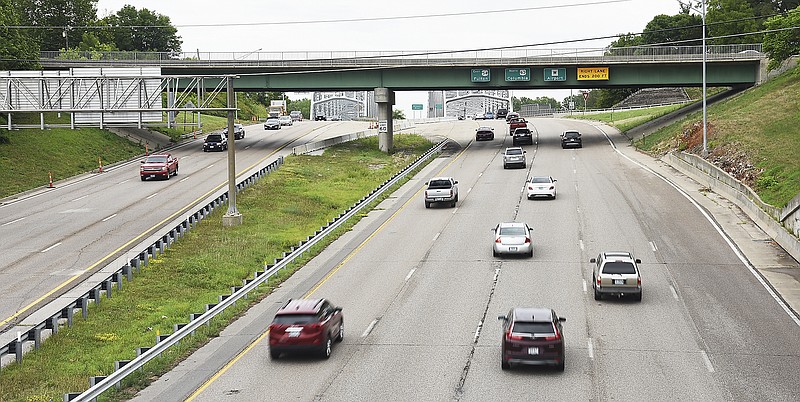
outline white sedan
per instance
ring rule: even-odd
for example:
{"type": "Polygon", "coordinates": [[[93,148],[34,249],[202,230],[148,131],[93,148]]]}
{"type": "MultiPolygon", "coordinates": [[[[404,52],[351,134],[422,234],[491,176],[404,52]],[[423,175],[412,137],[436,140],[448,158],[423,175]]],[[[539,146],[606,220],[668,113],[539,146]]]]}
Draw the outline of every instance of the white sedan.
{"type": "Polygon", "coordinates": [[[499,224],[492,230],[495,234],[493,246],[493,256],[497,257],[501,254],[521,254],[529,257],[533,257],[533,246],[532,242],[531,229],[526,223],[518,222],[505,222],[499,224]]]}
{"type": "Polygon", "coordinates": [[[557,180],[549,176],[532,176],[526,183],[527,198],[532,199],[538,196],[545,196],[554,199],[556,198],[556,184],[557,180]]]}

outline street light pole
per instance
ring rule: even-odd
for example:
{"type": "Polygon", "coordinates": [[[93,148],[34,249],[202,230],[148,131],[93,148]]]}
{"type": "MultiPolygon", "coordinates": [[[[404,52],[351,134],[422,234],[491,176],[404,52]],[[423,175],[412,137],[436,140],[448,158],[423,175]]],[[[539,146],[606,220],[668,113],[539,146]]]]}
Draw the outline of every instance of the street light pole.
{"type": "Polygon", "coordinates": [[[702,65],[702,89],[703,123],[703,144],[702,157],[705,158],[708,156],[707,139],[707,96],[706,65],[707,61],[706,42],[706,9],[705,0],[702,0],[702,50],[703,54],[702,65]]]}

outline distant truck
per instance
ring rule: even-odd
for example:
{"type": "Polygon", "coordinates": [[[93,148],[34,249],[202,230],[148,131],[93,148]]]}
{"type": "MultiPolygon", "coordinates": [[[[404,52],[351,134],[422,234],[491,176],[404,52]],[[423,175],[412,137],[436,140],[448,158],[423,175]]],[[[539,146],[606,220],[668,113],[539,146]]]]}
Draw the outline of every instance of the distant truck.
{"type": "Polygon", "coordinates": [[[514,131],[518,128],[527,128],[527,121],[523,118],[516,118],[518,119],[513,119],[508,121],[509,129],[509,135],[513,135],[514,131]]]}
{"type": "Polygon", "coordinates": [[[303,120],[303,116],[301,111],[296,110],[290,112],[290,115],[293,121],[301,121],[303,120]]]}
{"type": "Polygon", "coordinates": [[[269,117],[273,117],[276,118],[280,116],[286,115],[286,102],[282,100],[271,100],[268,110],[269,117]]]}

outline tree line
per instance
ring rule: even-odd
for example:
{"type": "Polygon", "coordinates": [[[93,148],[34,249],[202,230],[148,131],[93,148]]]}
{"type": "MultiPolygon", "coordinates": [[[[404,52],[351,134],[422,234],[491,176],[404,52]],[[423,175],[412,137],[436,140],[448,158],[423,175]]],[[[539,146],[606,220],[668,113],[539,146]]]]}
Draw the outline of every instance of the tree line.
{"type": "Polygon", "coordinates": [[[35,69],[39,67],[40,51],[134,51],[157,52],[180,52],[182,41],[175,28],[168,17],[147,9],[126,5],[117,12],[101,18],[97,16],[96,0],[0,0],[0,70],[35,69]]]}

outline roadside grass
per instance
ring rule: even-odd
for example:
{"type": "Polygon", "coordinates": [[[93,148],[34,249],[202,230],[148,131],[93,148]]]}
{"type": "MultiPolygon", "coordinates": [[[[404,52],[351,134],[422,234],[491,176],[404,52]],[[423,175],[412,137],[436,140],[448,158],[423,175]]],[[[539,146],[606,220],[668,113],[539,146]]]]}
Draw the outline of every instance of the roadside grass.
{"type": "Polygon", "coordinates": [[[571,118],[603,121],[623,132],[627,131],[646,122],[668,114],[685,106],[691,103],[681,104],[661,106],[649,108],[606,112],[602,113],[595,113],[583,115],[581,114],[573,114],[571,118]]]}
{"type": "MultiPolygon", "coordinates": [[[[203,137],[210,132],[220,130],[227,126],[227,118],[203,114],[200,118],[202,125],[202,134],[198,134],[198,137],[203,137]]],[[[157,131],[170,137],[173,142],[179,142],[184,135],[192,134],[196,127],[188,126],[180,126],[175,128],[161,127],[151,127],[152,131],[157,131]]],[[[175,122],[179,124],[185,124],[197,123],[197,113],[192,113],[180,112],[176,114],[175,122]]],[[[164,113],[164,121],[167,121],[166,113],[164,113]]],[[[242,123],[249,124],[249,121],[242,123]]]]}
{"type": "MultiPolygon", "coordinates": [[[[36,129],[9,130],[0,129],[0,137],[4,137],[8,140],[0,141],[0,192],[0,198],[9,196],[38,187],[47,186],[49,182],[50,171],[56,181],[98,169],[100,158],[104,166],[112,163],[129,159],[144,153],[144,148],[138,144],[122,138],[108,131],[95,128],[82,128],[74,130],[67,128],[53,128],[44,130],[36,129]]],[[[14,121],[21,122],[15,114],[14,121]]]]}
{"type": "MultiPolygon", "coordinates": [[[[707,110],[708,128],[708,144],[710,152],[727,150],[747,155],[754,165],[763,171],[757,180],[754,189],[764,201],[777,207],[782,207],[800,192],[800,132],[797,128],[800,121],[800,96],[800,68],[796,68],[757,87],[752,88],[718,104],[709,105],[707,110]]],[[[673,149],[681,149],[680,139],[692,124],[702,125],[702,112],[695,112],[680,121],[663,128],[643,141],[638,139],[634,145],[645,151],[657,154],[673,149]]]]}
{"type": "MultiPolygon", "coordinates": [[[[189,314],[203,312],[207,303],[217,303],[219,295],[228,294],[245,279],[315,231],[430,148],[430,142],[417,135],[395,135],[396,152],[390,155],[378,151],[376,136],[329,148],[323,156],[288,156],[283,166],[237,196],[239,210],[244,216],[244,225],[224,229],[220,223],[225,207],[219,208],[147,266],[110,298],[91,306],[88,319],[76,318],[71,328],[63,327],[41,345],[40,349],[26,354],[21,364],[12,363],[0,371],[0,401],[37,401],[60,400],[63,394],[88,389],[88,377],[113,373],[113,361],[134,359],[136,347],[153,346],[157,334],[171,334],[174,324],[188,322],[189,314]]],[[[124,381],[122,389],[109,391],[101,400],[122,400],[128,398],[214,337],[229,323],[244,312],[249,305],[247,301],[239,303],[204,327],[124,381]]],[[[263,286],[249,298],[251,305],[259,300],[337,237],[349,230],[364,214],[360,214],[340,228],[331,236],[263,286]]]]}

